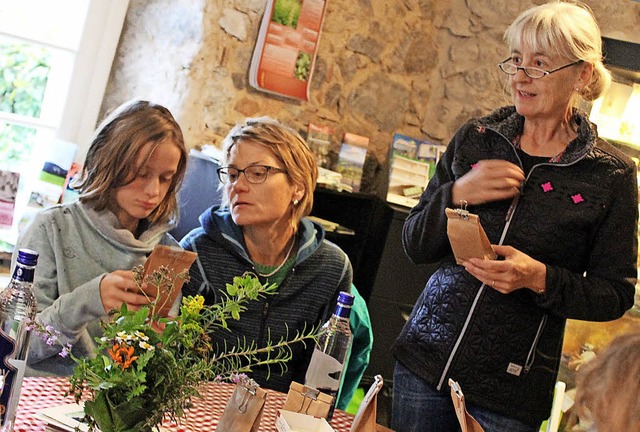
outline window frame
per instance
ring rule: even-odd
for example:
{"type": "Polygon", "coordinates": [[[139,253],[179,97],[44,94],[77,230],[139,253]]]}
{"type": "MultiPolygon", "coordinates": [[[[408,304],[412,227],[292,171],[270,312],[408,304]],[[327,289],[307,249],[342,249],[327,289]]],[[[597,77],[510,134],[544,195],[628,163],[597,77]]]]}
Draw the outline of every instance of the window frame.
{"type": "Polygon", "coordinates": [[[71,84],[66,98],[62,116],[56,135],[57,138],[78,144],[78,149],[75,160],[83,164],[95,128],[113,63],[129,4],[129,0],[90,0],[87,16],[71,79],[71,84]]]}
{"type": "Polygon", "coordinates": [[[22,126],[34,127],[52,132],[54,138],[77,144],[75,161],[83,164],[98,118],[129,4],[130,0],[89,0],[87,13],[77,50],[49,44],[45,41],[39,41],[8,33],[2,34],[20,41],[46,46],[75,56],[71,68],[68,88],[65,94],[57,94],[47,89],[42,102],[42,118],[32,118],[10,113],[0,112],[0,120],[7,121],[22,126]],[[56,105],[55,110],[60,115],[46,115],[52,110],[51,105],[56,105]]]}

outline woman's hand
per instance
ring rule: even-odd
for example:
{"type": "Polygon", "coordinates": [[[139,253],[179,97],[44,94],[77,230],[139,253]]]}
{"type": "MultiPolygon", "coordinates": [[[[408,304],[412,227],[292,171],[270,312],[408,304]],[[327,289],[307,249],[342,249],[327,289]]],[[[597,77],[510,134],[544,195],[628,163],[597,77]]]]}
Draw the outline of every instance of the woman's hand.
{"type": "Polygon", "coordinates": [[[475,258],[470,259],[463,264],[466,270],[482,282],[492,287],[502,293],[506,294],[519,289],[527,288],[537,293],[543,293],[546,289],[546,266],[542,263],[534,259],[510,246],[491,245],[498,256],[504,257],[504,260],[486,260],[475,258]]]}
{"type": "Polygon", "coordinates": [[[126,270],[119,270],[106,274],[102,279],[100,283],[100,294],[103,305],[107,313],[113,309],[119,310],[124,302],[126,303],[129,310],[139,310],[141,306],[149,304],[151,299],[144,295],[135,292],[135,285],[133,279],[133,272],[126,270]]]}
{"type": "Polygon", "coordinates": [[[520,187],[525,178],[524,173],[520,167],[512,163],[502,160],[481,160],[467,173],[454,182],[452,193],[452,202],[456,205],[462,200],[466,201],[469,205],[474,205],[511,198],[520,193],[520,187]]]}

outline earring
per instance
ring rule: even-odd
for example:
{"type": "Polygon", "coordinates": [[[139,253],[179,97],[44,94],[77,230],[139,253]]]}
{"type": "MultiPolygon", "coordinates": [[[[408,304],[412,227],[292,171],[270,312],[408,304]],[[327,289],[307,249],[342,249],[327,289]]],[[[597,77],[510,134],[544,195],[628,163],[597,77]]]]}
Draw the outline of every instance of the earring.
{"type": "Polygon", "coordinates": [[[294,199],[292,203],[294,207],[298,205],[299,201],[298,199],[294,199]]]}

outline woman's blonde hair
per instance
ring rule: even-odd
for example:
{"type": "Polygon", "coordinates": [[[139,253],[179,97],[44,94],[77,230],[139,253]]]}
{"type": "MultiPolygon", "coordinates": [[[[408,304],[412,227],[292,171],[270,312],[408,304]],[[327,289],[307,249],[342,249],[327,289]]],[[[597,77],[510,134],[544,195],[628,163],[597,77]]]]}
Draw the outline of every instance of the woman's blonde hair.
{"type": "Polygon", "coordinates": [[[166,195],[161,203],[148,217],[149,223],[163,222],[178,219],[176,193],[184,176],[188,154],[181,129],[168,109],[160,105],[142,100],[132,100],[121,105],[106,117],[96,130],[87,154],[81,177],[71,185],[80,192],[80,201],[87,203],[91,203],[98,212],[113,206],[117,189],[128,184],[135,179],[135,174],[140,167],[137,163],[140,151],[147,143],[153,143],[147,159],[161,143],[168,142],[174,143],[180,151],[180,160],[166,195]]]}
{"type": "Polygon", "coordinates": [[[593,14],[587,5],[579,3],[557,2],[551,2],[528,9],[518,16],[505,32],[505,36],[510,50],[527,46],[534,52],[540,52],[574,61],[582,60],[593,65],[593,73],[590,81],[579,94],[587,101],[595,100],[607,90],[611,81],[611,74],[603,65],[603,58],[601,32],[593,14]]]}
{"type": "MultiPolygon", "coordinates": [[[[311,213],[313,205],[313,196],[318,176],[318,170],[316,161],[306,142],[297,131],[272,118],[264,116],[265,117],[248,118],[231,129],[222,142],[222,148],[224,157],[223,164],[227,165],[231,149],[238,143],[244,141],[252,141],[263,145],[269,149],[282,165],[291,183],[304,190],[304,194],[297,205],[292,205],[291,218],[292,228],[296,230],[301,219],[311,213]]],[[[222,206],[229,206],[229,197],[225,187],[222,199],[222,206]]]]}
{"type": "Polygon", "coordinates": [[[617,337],[594,359],[584,365],[579,369],[576,379],[577,387],[575,405],[579,417],[592,419],[598,432],[640,431],[640,332],[631,332],[617,337]]]}

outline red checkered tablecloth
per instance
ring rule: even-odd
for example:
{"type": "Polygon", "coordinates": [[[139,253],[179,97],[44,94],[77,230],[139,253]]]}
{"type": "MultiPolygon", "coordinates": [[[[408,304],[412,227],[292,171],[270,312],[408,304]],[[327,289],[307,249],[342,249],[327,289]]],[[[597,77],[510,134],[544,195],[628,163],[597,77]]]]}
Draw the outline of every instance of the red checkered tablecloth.
{"type": "MultiPolygon", "coordinates": [[[[73,398],[62,396],[69,387],[69,382],[67,378],[44,378],[26,377],[23,382],[14,432],[44,432],[46,425],[44,421],[34,417],[36,413],[45,408],[68,403],[73,403],[73,398]]],[[[218,384],[208,383],[201,392],[203,398],[194,400],[194,405],[178,425],[170,422],[166,422],[162,425],[168,430],[175,432],[197,432],[214,431],[234,388],[232,384],[218,384]]],[[[284,405],[286,395],[275,391],[267,390],[267,398],[259,429],[260,432],[271,432],[276,431],[275,425],[276,411],[284,405]]],[[[330,423],[336,432],[348,432],[354,417],[337,409],[330,423]]]]}

